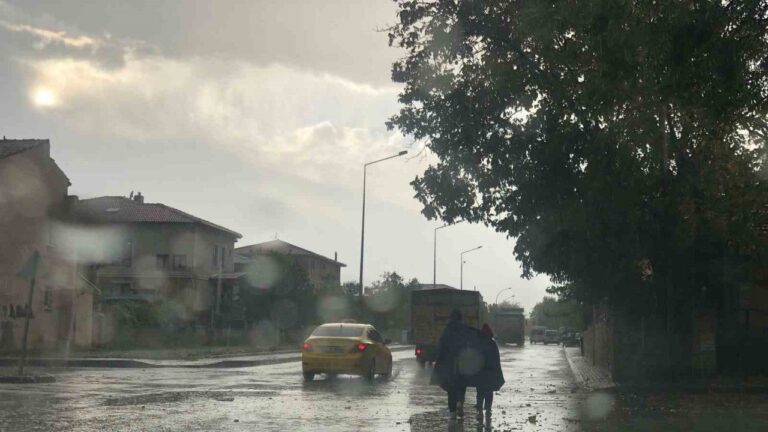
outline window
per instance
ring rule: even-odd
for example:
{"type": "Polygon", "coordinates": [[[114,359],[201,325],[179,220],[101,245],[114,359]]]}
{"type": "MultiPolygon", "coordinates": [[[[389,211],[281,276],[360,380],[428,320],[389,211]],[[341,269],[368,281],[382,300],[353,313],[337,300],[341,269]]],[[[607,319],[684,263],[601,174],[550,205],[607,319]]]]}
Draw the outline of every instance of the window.
{"type": "Polygon", "coordinates": [[[132,254],[133,250],[132,245],[132,240],[127,240],[122,244],[121,257],[121,264],[126,267],[132,267],[132,254]]]}
{"type": "Polygon", "coordinates": [[[105,259],[110,265],[117,266],[132,267],[132,257],[133,249],[132,240],[128,239],[120,240],[121,241],[114,245],[110,242],[104,245],[105,249],[104,250],[105,259]]]}
{"type": "Polygon", "coordinates": [[[172,268],[175,270],[186,269],[187,267],[187,256],[185,255],[173,255],[172,260],[172,268]]]}
{"type": "Polygon", "coordinates": [[[218,252],[219,250],[217,245],[214,245],[213,247],[212,264],[215,266],[219,265],[218,264],[218,252]]]}
{"type": "Polygon", "coordinates": [[[347,326],[339,325],[324,325],[317,328],[313,331],[312,336],[341,337],[358,337],[362,335],[364,329],[358,326],[351,327],[347,326]]]}
{"type": "Polygon", "coordinates": [[[106,297],[119,298],[129,296],[133,296],[139,293],[134,289],[132,284],[128,282],[114,282],[109,285],[107,290],[105,294],[106,297]]]}
{"type": "Polygon", "coordinates": [[[160,255],[156,255],[156,267],[159,269],[168,269],[169,267],[169,255],[165,254],[158,254],[160,255]]]}
{"type": "Polygon", "coordinates": [[[225,265],[226,248],[225,247],[221,247],[221,267],[222,269],[225,265]]]}
{"type": "Polygon", "coordinates": [[[48,311],[52,310],[53,304],[53,291],[51,286],[46,286],[43,293],[43,310],[48,311]]]}
{"type": "Polygon", "coordinates": [[[383,339],[376,329],[370,329],[368,333],[368,338],[373,341],[383,343],[383,339]]]}

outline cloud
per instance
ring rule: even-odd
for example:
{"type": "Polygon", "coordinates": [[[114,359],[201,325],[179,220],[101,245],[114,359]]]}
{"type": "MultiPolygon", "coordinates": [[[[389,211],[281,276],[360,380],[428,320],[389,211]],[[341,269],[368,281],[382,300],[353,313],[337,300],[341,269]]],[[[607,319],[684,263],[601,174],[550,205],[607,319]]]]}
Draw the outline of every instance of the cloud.
{"type": "Polygon", "coordinates": [[[87,34],[70,25],[63,23],[48,15],[30,15],[25,10],[0,0],[0,53],[4,58],[16,60],[38,60],[56,58],[80,59],[95,63],[104,68],[120,67],[126,54],[131,53],[135,55],[158,53],[159,49],[144,42],[130,39],[115,39],[107,32],[99,34],[87,34]]]}
{"type": "MultiPolygon", "coordinates": [[[[36,15],[0,0],[0,37],[8,35],[2,49],[27,71],[30,103],[53,120],[81,134],[105,140],[200,142],[234,153],[258,166],[278,166],[314,181],[321,181],[329,176],[339,177],[359,169],[360,162],[399,150],[406,144],[400,133],[386,131],[384,121],[397,110],[398,85],[376,85],[354,81],[342,76],[294,65],[217,56],[167,56],[145,41],[112,37],[109,32],[89,34],[49,16],[36,15]]],[[[292,9],[279,10],[276,15],[289,14],[292,9]]],[[[54,4],[45,9],[57,10],[54,4]]],[[[336,5],[343,10],[343,2],[336,5]]]]}
{"type": "Polygon", "coordinates": [[[90,37],[81,35],[77,36],[69,36],[65,31],[54,31],[23,24],[15,24],[0,20],[0,26],[12,32],[28,34],[38,39],[39,41],[35,48],[42,49],[52,44],[61,44],[75,48],[95,48],[101,45],[99,41],[90,37]]]}
{"type": "Polygon", "coordinates": [[[260,67],[278,63],[296,69],[327,73],[354,81],[385,85],[389,83],[390,67],[399,50],[388,47],[386,33],[380,30],[389,26],[397,19],[396,5],[390,0],[323,0],[319,1],[229,0],[189,0],[182,2],[143,0],[62,1],[58,0],[10,0],[14,6],[0,0],[0,16],[13,23],[29,24],[36,28],[64,31],[70,37],[86,33],[90,36],[111,35],[111,40],[134,41],[157,48],[166,58],[183,59],[198,57],[241,60],[260,67]]]}
{"type": "Polygon", "coordinates": [[[401,136],[384,128],[384,120],[396,110],[397,87],[373,87],[326,74],[314,74],[276,64],[260,67],[237,61],[203,59],[177,60],[156,56],[135,56],[126,53],[123,66],[114,70],[89,61],[64,58],[25,61],[33,73],[34,88],[43,88],[55,95],[59,105],[49,114],[86,134],[135,140],[201,140],[235,153],[255,163],[284,164],[301,170],[307,177],[320,178],[329,167],[343,170],[346,165],[400,149],[404,144],[401,136]]]}

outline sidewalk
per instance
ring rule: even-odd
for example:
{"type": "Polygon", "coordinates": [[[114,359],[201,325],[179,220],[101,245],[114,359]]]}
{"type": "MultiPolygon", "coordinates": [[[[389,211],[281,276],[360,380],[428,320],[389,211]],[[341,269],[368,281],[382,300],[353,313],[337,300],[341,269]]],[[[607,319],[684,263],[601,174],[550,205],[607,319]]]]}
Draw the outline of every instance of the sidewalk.
{"type": "MultiPolygon", "coordinates": [[[[238,355],[227,357],[216,357],[194,360],[167,360],[112,358],[78,358],[72,357],[68,358],[56,357],[31,358],[27,360],[27,365],[32,367],[65,368],[69,367],[86,368],[90,367],[95,368],[240,368],[282,363],[299,360],[302,352],[296,350],[292,352],[246,355],[238,355]]],[[[0,358],[0,367],[12,367],[18,365],[18,358],[7,358],[0,358]]],[[[394,352],[412,349],[414,347],[407,345],[391,345],[390,350],[394,352]]]]}
{"type": "Polygon", "coordinates": [[[611,379],[607,372],[591,364],[588,359],[581,355],[580,347],[564,347],[563,350],[577,384],[589,390],[595,390],[606,389],[615,387],[615,383],[611,379]]]}
{"type": "Polygon", "coordinates": [[[746,379],[740,379],[729,377],[714,377],[703,379],[689,379],[677,381],[648,381],[616,384],[606,371],[592,365],[589,360],[582,356],[578,347],[565,347],[563,350],[575,379],[578,385],[588,390],[601,390],[610,389],[624,393],[679,393],[692,394],[696,393],[743,394],[768,394],[768,377],[754,377],[746,379]]]}

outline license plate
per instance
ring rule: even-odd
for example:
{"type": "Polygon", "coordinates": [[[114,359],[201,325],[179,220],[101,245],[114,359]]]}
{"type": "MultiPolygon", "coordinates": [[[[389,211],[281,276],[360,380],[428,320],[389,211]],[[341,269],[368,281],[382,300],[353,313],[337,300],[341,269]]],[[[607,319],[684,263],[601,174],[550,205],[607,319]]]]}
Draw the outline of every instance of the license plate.
{"type": "Polygon", "coordinates": [[[321,347],[321,352],[328,353],[342,353],[343,351],[344,350],[340,347],[336,346],[328,346],[324,347],[321,347]]]}

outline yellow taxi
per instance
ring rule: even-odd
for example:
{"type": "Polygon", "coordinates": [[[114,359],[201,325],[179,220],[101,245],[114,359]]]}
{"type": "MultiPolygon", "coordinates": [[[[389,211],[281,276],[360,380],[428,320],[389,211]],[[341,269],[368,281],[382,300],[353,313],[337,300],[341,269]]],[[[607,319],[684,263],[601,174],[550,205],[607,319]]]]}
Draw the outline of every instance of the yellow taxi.
{"type": "Polygon", "coordinates": [[[379,332],[371,325],[365,324],[344,322],[323,324],[316,328],[303,344],[302,361],[302,370],[305,381],[312,381],[316,374],[325,374],[330,377],[339,374],[350,374],[363,376],[366,380],[373,380],[376,374],[389,378],[392,372],[392,355],[387,345],[390,341],[384,340],[379,332]]]}

